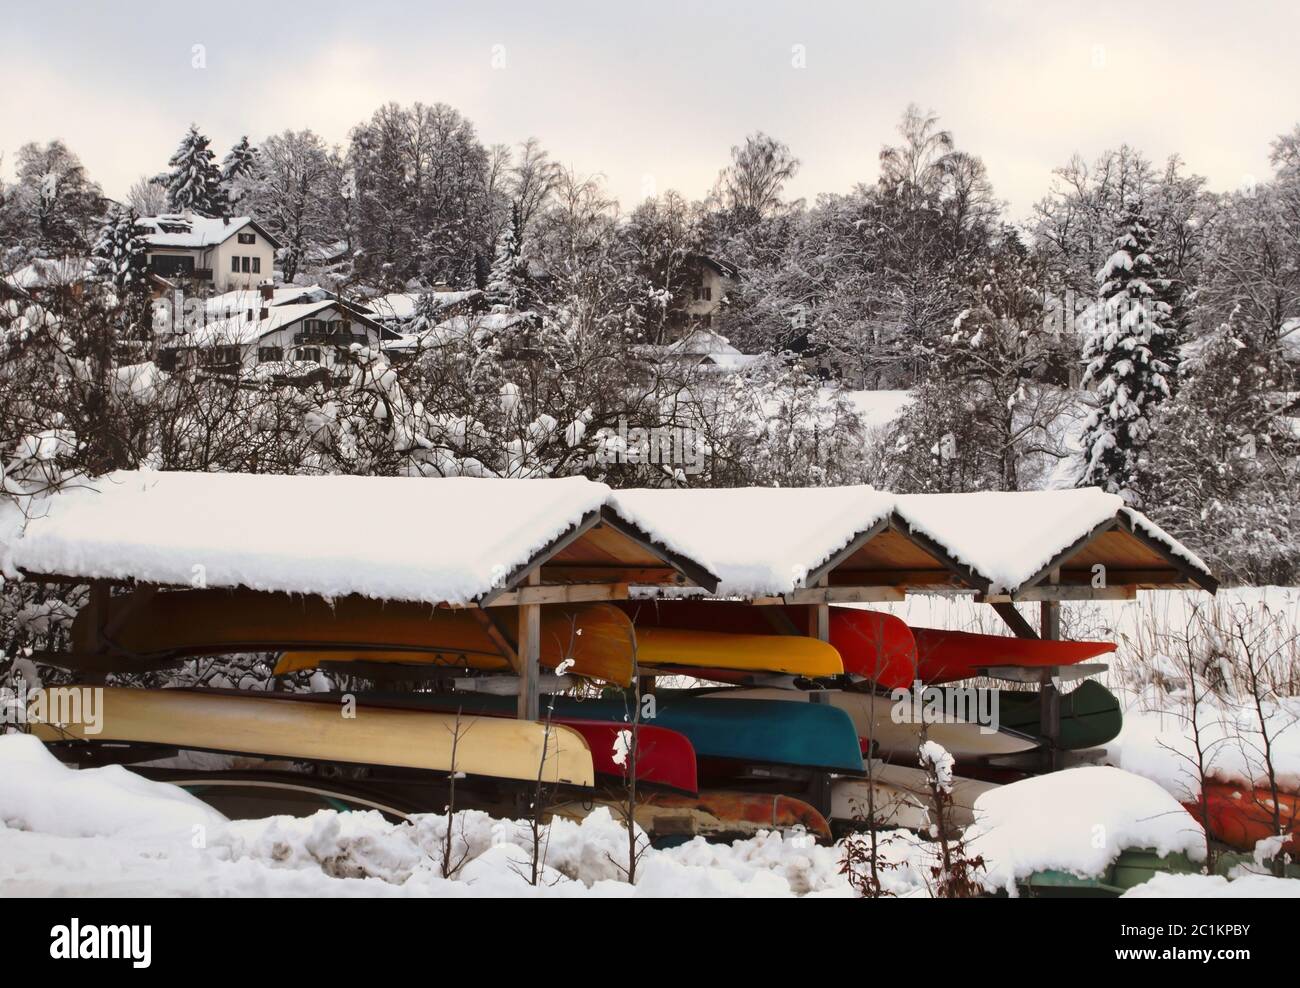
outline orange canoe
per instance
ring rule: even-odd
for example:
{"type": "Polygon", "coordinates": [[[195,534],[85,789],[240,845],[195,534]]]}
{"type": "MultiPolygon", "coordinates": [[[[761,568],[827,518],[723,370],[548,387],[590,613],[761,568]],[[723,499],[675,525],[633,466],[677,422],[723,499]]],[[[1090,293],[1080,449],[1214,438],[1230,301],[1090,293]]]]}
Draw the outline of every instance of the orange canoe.
{"type": "MultiPolygon", "coordinates": [[[[1235,850],[1251,852],[1259,841],[1275,834],[1273,815],[1274,803],[1268,788],[1254,788],[1230,783],[1210,782],[1204,788],[1209,831],[1212,836],[1235,850]]],[[[1300,793],[1279,793],[1277,803],[1282,829],[1292,835],[1282,848],[1293,856],[1300,851],[1300,793]]],[[[1202,808],[1195,801],[1183,805],[1199,822],[1202,818],[1202,808]]]]}

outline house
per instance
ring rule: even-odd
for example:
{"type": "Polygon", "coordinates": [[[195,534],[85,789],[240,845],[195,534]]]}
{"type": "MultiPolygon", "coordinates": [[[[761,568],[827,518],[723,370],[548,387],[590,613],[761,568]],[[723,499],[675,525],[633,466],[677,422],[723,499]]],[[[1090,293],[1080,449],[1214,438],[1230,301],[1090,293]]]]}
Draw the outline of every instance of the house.
{"type": "Polygon", "coordinates": [[[48,299],[55,296],[78,297],[83,293],[85,283],[95,277],[95,266],[93,261],[87,258],[65,257],[61,258],[37,258],[17,269],[3,280],[8,287],[30,298],[48,299]]]}
{"type": "Polygon", "coordinates": [[[639,356],[650,363],[683,365],[719,373],[741,372],[770,360],[769,356],[745,354],[729,342],[727,338],[709,329],[697,327],[673,343],[666,346],[643,346],[637,349],[639,356]]]}
{"type": "Polygon", "coordinates": [[[174,287],[182,283],[199,286],[213,293],[252,289],[272,279],[275,253],[281,244],[251,217],[210,218],[191,213],[144,217],[137,220],[137,230],[145,245],[150,271],[174,287]]]}
{"type": "MultiPolygon", "coordinates": [[[[468,312],[452,316],[433,326],[413,333],[394,334],[395,338],[381,345],[386,354],[395,360],[405,359],[427,351],[459,343],[470,338],[479,341],[492,340],[509,331],[537,325],[539,319],[535,313],[498,306],[487,312],[468,312]]],[[[517,352],[512,352],[506,356],[519,356],[517,352]]]]}
{"type": "Polygon", "coordinates": [[[693,254],[688,258],[687,267],[690,276],[689,295],[684,310],[684,322],[687,327],[703,326],[708,327],[712,326],[726,296],[739,280],[738,270],[734,265],[705,255],[693,254]]]}
{"type": "Polygon", "coordinates": [[[161,345],[159,363],[165,371],[189,367],[212,373],[239,375],[263,373],[270,367],[287,373],[291,369],[322,369],[334,378],[346,373],[353,344],[374,349],[397,335],[374,321],[363,309],[331,296],[312,301],[295,300],[273,305],[273,290],[268,286],[259,294],[260,306],[203,321],[202,325],[171,334],[161,345]]]}
{"type": "Polygon", "coordinates": [[[459,315],[467,315],[484,309],[484,293],[476,289],[460,291],[443,286],[438,286],[429,291],[391,293],[368,299],[364,304],[376,321],[391,329],[403,331],[413,323],[419,311],[421,299],[425,299],[431,314],[439,321],[459,315]]]}

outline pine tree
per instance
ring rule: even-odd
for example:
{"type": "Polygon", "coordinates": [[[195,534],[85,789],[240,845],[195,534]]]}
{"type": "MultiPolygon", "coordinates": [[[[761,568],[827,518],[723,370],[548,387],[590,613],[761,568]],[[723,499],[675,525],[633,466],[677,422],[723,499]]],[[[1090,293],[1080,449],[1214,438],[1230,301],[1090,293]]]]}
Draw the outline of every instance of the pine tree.
{"type": "Polygon", "coordinates": [[[1170,396],[1177,340],[1170,304],[1163,300],[1169,289],[1156,258],[1152,235],[1140,204],[1130,205],[1113,252],[1096,277],[1101,287],[1092,325],[1082,353],[1085,363],[1084,384],[1093,386],[1097,405],[1085,424],[1082,446],[1087,463],[1079,486],[1098,486],[1123,496],[1132,503],[1140,503],[1139,478],[1143,456],[1150,437],[1152,417],[1161,403],[1170,396]]]}
{"type": "Polygon", "coordinates": [[[109,215],[93,248],[93,252],[100,274],[112,291],[120,318],[122,338],[136,340],[147,338],[151,300],[145,244],[136,231],[136,214],[128,207],[118,206],[109,215]]]}
{"type": "Polygon", "coordinates": [[[527,293],[525,263],[520,254],[520,246],[515,229],[518,212],[517,205],[512,211],[512,220],[506,223],[497,239],[494,256],[485,287],[485,298],[490,305],[518,309],[525,309],[527,293]]]}
{"type": "Polygon", "coordinates": [[[171,169],[167,184],[169,209],[176,212],[191,210],[201,215],[212,217],[222,215],[226,208],[222,185],[222,172],[216,162],[207,137],[199,133],[196,125],[192,125],[168,163],[171,169]]]}
{"type": "Polygon", "coordinates": [[[245,134],[222,161],[222,190],[225,201],[234,212],[242,209],[249,193],[248,185],[256,178],[259,165],[257,149],[251,145],[245,134]]]}

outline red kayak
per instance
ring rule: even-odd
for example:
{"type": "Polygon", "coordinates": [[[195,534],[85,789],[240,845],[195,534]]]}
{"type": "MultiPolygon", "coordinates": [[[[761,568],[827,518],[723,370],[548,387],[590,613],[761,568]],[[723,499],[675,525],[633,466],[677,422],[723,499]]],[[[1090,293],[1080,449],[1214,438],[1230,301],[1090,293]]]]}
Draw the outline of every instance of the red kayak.
{"type": "Polygon", "coordinates": [[[918,678],[926,684],[939,684],[977,677],[981,668],[997,666],[1028,667],[1071,666],[1116,650],[1116,644],[1106,642],[1068,641],[1032,639],[913,627],[912,632],[916,642],[918,678]]]}
{"type": "MultiPolygon", "coordinates": [[[[1231,783],[1209,782],[1205,788],[1208,828],[1212,836],[1235,850],[1251,852],[1259,841],[1275,834],[1271,792],[1266,788],[1251,788],[1231,783]]],[[[1279,793],[1278,804],[1282,828],[1292,835],[1282,849],[1293,855],[1300,853],[1300,794],[1279,793]]],[[[1199,822],[1202,818],[1202,808],[1194,801],[1183,805],[1199,822]]]]}

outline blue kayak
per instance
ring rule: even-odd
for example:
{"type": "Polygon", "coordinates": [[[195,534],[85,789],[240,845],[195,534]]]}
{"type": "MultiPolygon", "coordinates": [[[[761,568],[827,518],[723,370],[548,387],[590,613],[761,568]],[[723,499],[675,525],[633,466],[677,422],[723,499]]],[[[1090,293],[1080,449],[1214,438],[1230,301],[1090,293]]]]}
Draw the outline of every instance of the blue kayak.
{"type": "MultiPolygon", "coordinates": [[[[644,718],[642,722],[680,732],[690,740],[699,757],[727,759],[749,763],[790,765],[826,771],[861,773],[864,768],[857,731],[848,713],[828,705],[760,699],[703,699],[686,690],[655,693],[655,718],[644,718]]],[[[365,694],[361,699],[382,703],[418,706],[433,709],[511,713],[516,707],[516,698],[472,693],[443,694],[382,692],[365,694]]],[[[617,696],[585,699],[556,695],[553,712],[558,716],[623,722],[631,714],[631,702],[617,696]]],[[[542,703],[543,717],[552,698],[543,696],[542,703]]]]}

